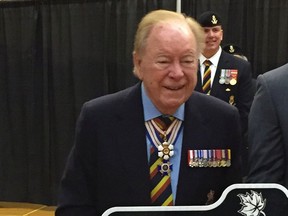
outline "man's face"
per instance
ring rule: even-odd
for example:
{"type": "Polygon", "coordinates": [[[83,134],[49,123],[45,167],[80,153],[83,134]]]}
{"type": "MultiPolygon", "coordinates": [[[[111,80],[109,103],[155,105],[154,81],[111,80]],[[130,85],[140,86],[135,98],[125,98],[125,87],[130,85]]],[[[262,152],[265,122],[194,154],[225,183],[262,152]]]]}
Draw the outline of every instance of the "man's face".
{"type": "Polygon", "coordinates": [[[185,102],[192,93],[195,87],[197,80],[198,55],[196,47],[196,41],[194,36],[185,24],[176,24],[159,24],[154,27],[147,39],[146,46],[141,54],[137,53],[134,54],[134,64],[137,69],[139,78],[142,80],[149,97],[160,112],[167,114],[173,114],[181,104],[185,102]]]}
{"type": "Polygon", "coordinates": [[[204,27],[205,37],[205,42],[206,46],[204,50],[203,55],[208,58],[214,55],[218,50],[220,45],[223,38],[223,31],[221,26],[216,26],[212,27],[204,27]]]}

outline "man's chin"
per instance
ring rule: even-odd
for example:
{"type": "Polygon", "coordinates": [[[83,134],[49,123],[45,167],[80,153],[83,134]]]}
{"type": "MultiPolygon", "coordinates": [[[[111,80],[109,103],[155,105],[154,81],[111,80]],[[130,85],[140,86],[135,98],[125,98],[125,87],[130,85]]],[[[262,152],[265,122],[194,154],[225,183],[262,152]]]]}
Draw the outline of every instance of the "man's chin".
{"type": "Polygon", "coordinates": [[[177,99],[179,100],[168,99],[165,103],[165,107],[166,107],[170,109],[177,109],[186,101],[181,100],[177,99]]]}

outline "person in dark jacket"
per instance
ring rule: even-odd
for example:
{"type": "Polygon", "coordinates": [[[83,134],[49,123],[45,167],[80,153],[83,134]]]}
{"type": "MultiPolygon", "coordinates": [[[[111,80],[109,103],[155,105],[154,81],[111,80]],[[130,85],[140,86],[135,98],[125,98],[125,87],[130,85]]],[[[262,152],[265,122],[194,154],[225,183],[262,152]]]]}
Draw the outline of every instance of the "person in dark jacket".
{"type": "Polygon", "coordinates": [[[205,67],[204,63],[208,60],[211,62],[210,71],[209,91],[208,94],[224,101],[237,108],[239,112],[241,120],[243,138],[243,142],[241,145],[242,150],[243,172],[243,179],[247,174],[247,142],[245,141],[247,137],[248,117],[255,92],[255,88],[252,79],[252,69],[249,62],[227,53],[221,48],[221,44],[223,37],[222,18],[216,13],[212,11],[206,11],[199,16],[198,21],[204,29],[205,35],[205,48],[200,56],[199,60],[198,81],[195,90],[205,94],[203,87],[205,84],[203,81],[205,67]]]}
{"type": "Polygon", "coordinates": [[[115,206],[180,205],[203,205],[215,202],[221,195],[225,188],[232,184],[241,182],[241,171],[240,155],[241,129],[239,113],[236,108],[218,99],[194,91],[197,80],[198,58],[203,46],[203,31],[200,25],[193,19],[172,11],[156,10],[146,15],[139,24],[135,37],[133,57],[134,65],[134,72],[140,81],[135,85],[119,92],[94,99],[84,104],[77,123],[76,130],[75,143],[71,151],[61,182],[56,216],[98,216],[108,209],[115,206]],[[166,130],[163,125],[159,120],[158,115],[172,122],[166,130]],[[160,183],[154,187],[154,176],[159,177],[160,183]],[[157,161],[149,166],[156,153],[157,161]]]}

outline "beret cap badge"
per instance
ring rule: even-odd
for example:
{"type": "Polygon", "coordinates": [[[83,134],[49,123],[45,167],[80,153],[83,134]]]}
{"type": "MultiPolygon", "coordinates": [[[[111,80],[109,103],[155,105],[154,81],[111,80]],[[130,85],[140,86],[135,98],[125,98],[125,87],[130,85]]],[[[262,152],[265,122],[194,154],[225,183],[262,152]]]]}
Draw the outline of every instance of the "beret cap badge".
{"type": "Polygon", "coordinates": [[[234,53],[235,51],[234,47],[232,46],[234,45],[230,45],[229,50],[230,53],[234,53]]]}
{"type": "Polygon", "coordinates": [[[215,15],[212,15],[211,23],[215,25],[219,22],[218,21],[215,15]]]}
{"type": "Polygon", "coordinates": [[[203,13],[198,17],[198,20],[197,20],[202,27],[212,27],[220,25],[221,27],[222,20],[221,22],[221,17],[215,12],[211,11],[207,11],[203,13]]]}

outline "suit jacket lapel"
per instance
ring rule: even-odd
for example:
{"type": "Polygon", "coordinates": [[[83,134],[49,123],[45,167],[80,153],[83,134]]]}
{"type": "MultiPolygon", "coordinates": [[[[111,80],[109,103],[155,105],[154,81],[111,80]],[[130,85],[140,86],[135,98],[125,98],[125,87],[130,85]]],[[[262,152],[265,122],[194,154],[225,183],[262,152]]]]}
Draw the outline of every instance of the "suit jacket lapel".
{"type": "Polygon", "coordinates": [[[202,190],[198,188],[199,181],[198,179],[202,177],[196,174],[198,173],[188,166],[187,157],[188,150],[200,149],[204,148],[201,146],[202,140],[202,136],[205,136],[205,131],[208,130],[209,121],[206,117],[205,113],[201,109],[198,103],[197,98],[197,94],[202,94],[194,92],[191,98],[186,102],[185,111],[185,115],[184,128],[183,139],[181,160],[179,176],[177,192],[176,204],[181,205],[188,205],[199,202],[199,205],[206,201],[199,201],[198,192],[202,190]],[[189,119],[189,121],[186,120],[189,119]]]}
{"type": "Polygon", "coordinates": [[[119,117],[120,119],[117,132],[118,143],[122,145],[119,152],[119,156],[123,164],[123,168],[125,172],[122,174],[128,176],[127,183],[131,185],[132,192],[138,193],[142,196],[142,200],[149,205],[150,201],[149,176],[149,168],[147,159],[146,136],[146,131],[144,123],[144,115],[142,102],[141,97],[141,86],[142,85],[138,84],[131,88],[123,102],[118,109],[119,111],[119,117]],[[140,190],[143,193],[139,193],[140,190]]]}

